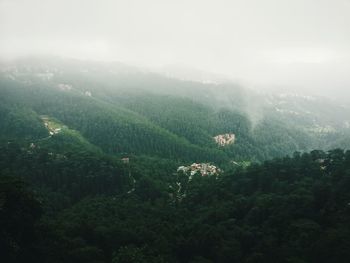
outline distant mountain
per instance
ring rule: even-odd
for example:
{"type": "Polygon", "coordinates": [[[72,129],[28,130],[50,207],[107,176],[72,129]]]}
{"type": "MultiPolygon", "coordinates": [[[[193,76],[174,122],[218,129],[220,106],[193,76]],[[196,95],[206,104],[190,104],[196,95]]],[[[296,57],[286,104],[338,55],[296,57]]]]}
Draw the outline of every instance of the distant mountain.
{"type": "Polygon", "coordinates": [[[0,246],[4,262],[92,262],[158,262],[191,263],[198,262],[334,262],[349,263],[350,225],[349,209],[350,165],[350,151],[329,148],[350,148],[349,108],[331,100],[294,94],[270,94],[258,93],[231,83],[207,83],[178,79],[116,63],[100,63],[52,58],[36,58],[1,64],[0,71],[0,246]]]}
{"type": "Polygon", "coordinates": [[[349,109],[326,99],[287,94],[272,95],[260,94],[231,83],[213,84],[180,80],[145,71],[118,63],[97,63],[55,58],[45,59],[36,58],[18,61],[1,65],[0,91],[2,104],[0,117],[5,124],[1,134],[2,139],[20,139],[28,142],[38,139],[46,132],[41,116],[45,115],[56,120],[81,136],[76,142],[83,140],[106,153],[119,155],[130,154],[157,156],[179,160],[227,162],[231,160],[253,160],[260,161],[299,151],[304,151],[316,148],[326,149],[336,145],[349,131],[349,109]],[[235,143],[226,147],[218,147],[214,140],[215,136],[226,133],[235,134],[235,143]]]}

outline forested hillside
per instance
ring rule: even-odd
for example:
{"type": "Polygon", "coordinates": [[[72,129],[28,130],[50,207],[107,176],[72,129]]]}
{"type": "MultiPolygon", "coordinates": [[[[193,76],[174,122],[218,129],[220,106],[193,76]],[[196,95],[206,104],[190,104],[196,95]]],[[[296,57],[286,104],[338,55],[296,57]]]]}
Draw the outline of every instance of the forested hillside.
{"type": "Polygon", "coordinates": [[[50,58],[25,60],[1,65],[0,80],[0,254],[4,262],[75,262],[137,263],[150,262],[219,262],[286,262],[290,263],[313,262],[349,262],[350,232],[350,196],[348,192],[350,185],[349,119],[350,111],[347,107],[325,99],[286,94],[273,95],[259,94],[232,83],[211,84],[173,79],[117,63],[100,63],[50,58]]]}
{"type": "MultiPolygon", "coordinates": [[[[98,158],[85,154],[69,155],[65,158],[51,155],[43,151],[24,152],[15,145],[10,144],[1,150],[0,170],[2,175],[0,184],[2,207],[0,214],[2,230],[1,237],[2,256],[8,262],[296,262],[348,262],[350,258],[348,248],[350,244],[349,183],[350,153],[337,150],[329,152],[314,151],[308,154],[295,154],[293,158],[287,157],[227,173],[219,177],[204,177],[197,175],[190,180],[171,174],[159,160],[151,162],[159,169],[163,169],[164,177],[154,170],[142,170],[140,175],[135,167],[127,168],[122,164],[102,157],[98,158]],[[181,198],[168,186],[176,186],[176,180],[182,181],[186,194],[181,198]],[[29,190],[18,177],[31,182],[35,190],[29,190]],[[128,174],[131,170],[137,180],[133,186],[128,174]],[[131,193],[130,186],[135,188],[131,193]]],[[[139,168],[145,163],[139,160],[139,168]]]]}
{"type": "Polygon", "coordinates": [[[39,139],[46,136],[41,116],[47,116],[76,131],[90,143],[100,148],[107,154],[143,154],[186,161],[208,161],[219,162],[251,160],[261,161],[299,151],[304,151],[316,148],[329,149],[340,146],[341,139],[349,134],[347,115],[348,109],[343,107],[317,100],[307,103],[310,98],[284,96],[278,97],[261,96],[234,84],[207,84],[171,79],[119,64],[106,64],[90,63],[71,60],[50,59],[21,61],[16,64],[3,65],[0,83],[2,130],[1,136],[5,140],[15,135],[15,138],[39,139]],[[217,147],[212,137],[227,133],[235,134],[236,140],[234,144],[223,148],[217,147]]]}

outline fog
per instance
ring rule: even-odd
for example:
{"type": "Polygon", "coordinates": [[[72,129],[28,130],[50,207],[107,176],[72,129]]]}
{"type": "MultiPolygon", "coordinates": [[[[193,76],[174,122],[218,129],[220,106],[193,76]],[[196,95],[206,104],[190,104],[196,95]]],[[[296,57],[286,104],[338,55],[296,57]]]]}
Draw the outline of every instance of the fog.
{"type": "Polygon", "coordinates": [[[55,55],[89,60],[116,61],[153,69],[172,68],[168,65],[178,65],[224,76],[258,90],[267,90],[290,91],[349,97],[350,77],[350,0],[214,0],[151,0],[145,1],[125,0],[0,0],[0,55],[4,60],[29,55],[55,55]]]}

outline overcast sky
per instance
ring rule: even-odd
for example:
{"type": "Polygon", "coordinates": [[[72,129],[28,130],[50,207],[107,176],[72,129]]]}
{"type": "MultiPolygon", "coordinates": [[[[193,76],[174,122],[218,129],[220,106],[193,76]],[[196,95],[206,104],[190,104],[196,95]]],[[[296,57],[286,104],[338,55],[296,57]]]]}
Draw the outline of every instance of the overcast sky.
{"type": "Polygon", "coordinates": [[[288,87],[297,90],[312,90],[320,93],[345,92],[350,88],[350,0],[146,0],[0,0],[0,56],[7,57],[34,54],[49,54],[96,60],[116,60],[140,66],[155,67],[170,64],[178,64],[227,75],[251,86],[270,88],[288,87]]]}

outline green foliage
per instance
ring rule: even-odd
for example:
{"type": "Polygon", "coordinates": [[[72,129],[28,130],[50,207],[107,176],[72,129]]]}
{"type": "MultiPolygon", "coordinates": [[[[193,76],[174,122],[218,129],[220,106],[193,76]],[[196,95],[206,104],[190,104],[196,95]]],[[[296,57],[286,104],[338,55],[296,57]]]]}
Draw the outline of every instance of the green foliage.
{"type": "Polygon", "coordinates": [[[75,201],[83,196],[110,193],[117,193],[129,187],[130,179],[125,175],[127,174],[126,167],[120,161],[110,157],[90,152],[67,152],[63,154],[54,152],[49,152],[43,148],[28,149],[19,147],[19,145],[12,143],[0,147],[0,172],[4,175],[15,175],[29,181],[39,188],[47,188],[53,192],[60,192],[65,194],[75,201]]]}
{"type": "MultiPolygon", "coordinates": [[[[195,176],[189,181],[171,174],[153,173],[153,168],[145,169],[147,158],[136,160],[129,168],[136,181],[133,185],[125,181],[125,187],[116,192],[110,191],[99,191],[104,178],[99,175],[102,163],[94,173],[98,178],[87,192],[83,190],[85,182],[72,175],[81,172],[79,167],[67,171],[72,178],[71,185],[78,181],[82,185],[73,192],[66,191],[63,187],[55,191],[76,200],[52,214],[48,212],[47,197],[54,195],[40,190],[46,214],[39,228],[34,228],[41,233],[43,245],[38,239],[32,244],[41,249],[37,252],[45,257],[47,262],[247,262],[348,262],[350,258],[348,250],[350,239],[349,189],[350,185],[350,151],[334,150],[329,152],[315,151],[274,160],[258,165],[254,164],[247,167],[238,169],[233,173],[226,173],[218,177],[209,177],[195,176]],[[176,196],[170,194],[169,185],[178,180],[183,184],[185,196],[175,202],[176,196]],[[133,187],[135,191],[128,191],[133,187]]],[[[6,200],[11,200],[11,207],[24,208],[21,216],[16,219],[9,217],[8,224],[20,225],[23,214],[37,215],[37,205],[23,205],[22,200],[32,200],[31,197],[20,198],[7,194],[6,200]]],[[[1,171],[13,174],[18,173],[20,164],[9,168],[9,161],[1,162],[1,171]]],[[[8,146],[8,150],[2,149],[3,155],[13,158],[19,155],[18,149],[8,146]]],[[[29,175],[21,175],[35,184],[51,186],[50,182],[43,180],[36,181],[29,175]]],[[[167,166],[165,160],[150,159],[155,167],[167,166]]],[[[33,152],[32,161],[39,157],[48,158],[38,152],[33,152]]],[[[5,189],[18,189],[15,183],[7,183],[5,189]]],[[[61,177],[59,170],[50,177],[61,177]]],[[[50,167],[50,159],[45,159],[46,167],[50,167]]],[[[82,162],[76,159],[72,156],[71,162],[82,162]]],[[[6,215],[11,215],[13,210],[6,210],[6,215]]],[[[129,173],[124,173],[122,177],[129,178],[129,173]]],[[[5,232],[9,235],[17,235],[11,232],[5,232]]],[[[36,171],[40,171],[39,162],[36,171]]],[[[15,182],[6,180],[1,182],[15,182]]]]}
{"type": "MultiPolygon", "coordinates": [[[[297,152],[291,157],[286,156],[296,151],[305,152],[322,144],[323,149],[333,145],[347,146],[348,132],[315,135],[310,126],[317,116],[297,115],[293,120],[270,109],[265,116],[256,121],[247,116],[242,90],[236,87],[221,85],[213,86],[168,79],[150,74],[124,72],[117,74],[108,74],[109,67],[73,63],[63,66],[54,62],[55,72],[48,80],[42,73],[48,70],[39,63],[29,67],[19,67],[13,72],[1,73],[0,80],[0,246],[2,259],[8,262],[80,262],[84,263],[155,262],[185,263],[190,262],[282,262],[349,263],[350,231],[350,152],[337,149],[327,152],[316,150],[309,153],[297,152]],[[219,165],[225,172],[219,176],[202,176],[197,174],[190,178],[184,173],[176,173],[177,167],[195,162],[211,162],[219,165]],[[233,132],[237,136],[234,145],[217,146],[212,136],[233,132]],[[229,89],[230,98],[220,93],[229,89]]],[[[296,110],[306,111],[320,105],[308,105],[302,100],[295,105],[296,110]]],[[[286,100],[286,112],[293,110],[293,101],[286,100]]],[[[334,120],[334,128],[344,119],[334,120]]],[[[321,112],[330,116],[327,108],[321,112]]]]}
{"type": "Polygon", "coordinates": [[[34,140],[42,137],[47,136],[47,132],[38,116],[31,109],[23,107],[22,105],[8,105],[0,100],[0,141],[13,140],[34,140]]]}
{"type": "Polygon", "coordinates": [[[22,181],[15,177],[0,175],[0,244],[1,258],[6,262],[36,262],[36,260],[40,259],[39,249],[35,245],[38,241],[38,235],[36,225],[40,217],[42,212],[40,203],[37,201],[32,192],[30,192],[22,181]]]}
{"type": "MultiPolygon", "coordinates": [[[[51,81],[44,81],[34,78],[26,82],[17,80],[13,81],[0,78],[0,95],[5,103],[0,114],[4,124],[0,129],[3,140],[24,138],[28,142],[32,139],[42,139],[47,137],[47,132],[40,117],[44,115],[66,127],[65,139],[61,134],[53,140],[45,140],[45,147],[58,148],[63,151],[67,148],[89,148],[93,151],[101,150],[106,153],[117,155],[146,155],[190,162],[210,161],[222,164],[230,160],[241,161],[249,160],[256,161],[261,161],[289,154],[295,151],[303,151],[314,148],[319,142],[304,132],[268,115],[257,124],[253,126],[245,111],[230,107],[214,107],[208,101],[171,94],[164,95],[152,93],[150,87],[143,91],[138,90],[122,91],[120,87],[112,88],[110,83],[103,81],[86,83],[77,72],[71,76],[63,74],[59,79],[55,78],[51,81]],[[220,147],[214,143],[213,136],[226,133],[234,133],[237,141],[232,145],[220,147]],[[68,90],[62,90],[58,87],[61,83],[71,83],[72,88],[68,90]],[[92,91],[93,97],[84,95],[86,90],[92,91]],[[74,143],[69,142],[74,139],[74,143]]],[[[209,91],[202,86],[203,90],[198,89],[197,97],[205,97],[205,93],[209,91]]],[[[183,84],[168,80],[167,85],[183,84]]],[[[197,84],[193,84],[193,88],[197,89],[197,84]]]]}

